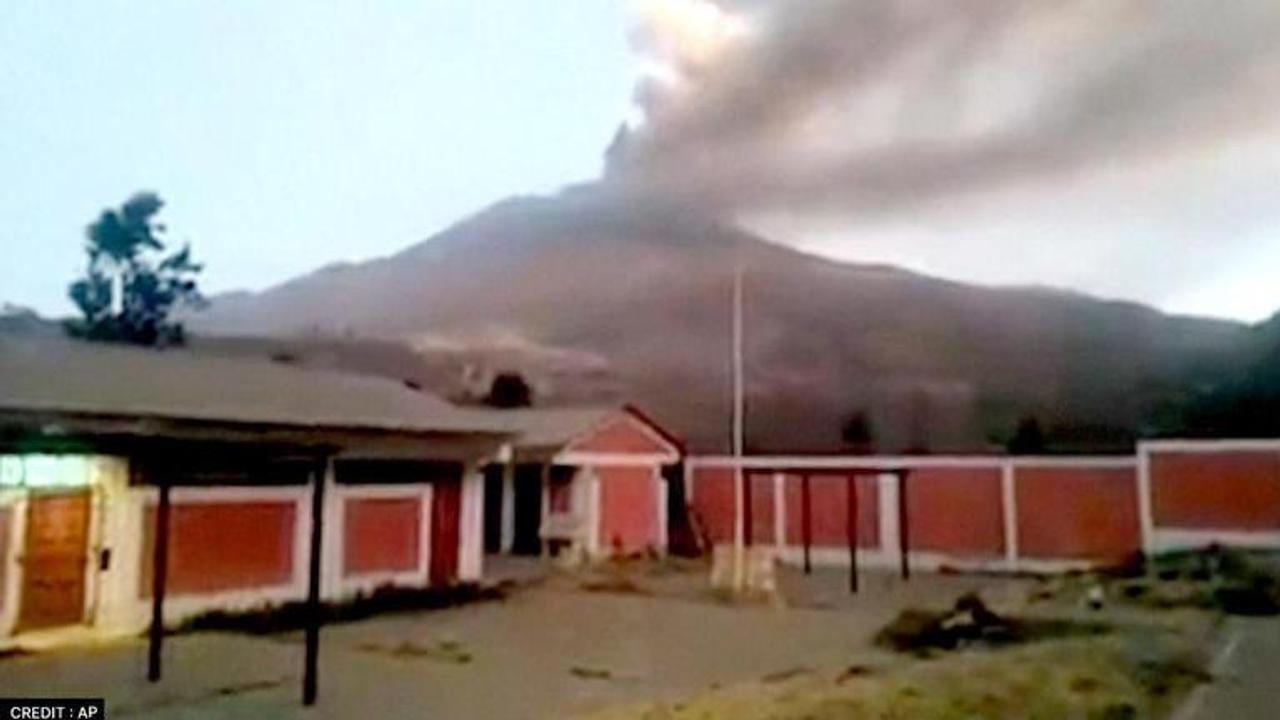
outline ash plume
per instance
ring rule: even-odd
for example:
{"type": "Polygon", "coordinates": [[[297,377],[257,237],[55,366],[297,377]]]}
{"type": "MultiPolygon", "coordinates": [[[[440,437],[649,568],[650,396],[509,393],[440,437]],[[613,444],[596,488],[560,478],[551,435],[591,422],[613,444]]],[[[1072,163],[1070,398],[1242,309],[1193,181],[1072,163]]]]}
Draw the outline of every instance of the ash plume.
{"type": "Polygon", "coordinates": [[[1280,2],[1271,0],[974,0],[641,0],[633,42],[645,65],[635,96],[639,119],[610,152],[609,184],[634,193],[692,200],[729,212],[804,211],[875,213],[926,204],[943,198],[1155,163],[1278,130],[1280,118],[1280,2]]]}

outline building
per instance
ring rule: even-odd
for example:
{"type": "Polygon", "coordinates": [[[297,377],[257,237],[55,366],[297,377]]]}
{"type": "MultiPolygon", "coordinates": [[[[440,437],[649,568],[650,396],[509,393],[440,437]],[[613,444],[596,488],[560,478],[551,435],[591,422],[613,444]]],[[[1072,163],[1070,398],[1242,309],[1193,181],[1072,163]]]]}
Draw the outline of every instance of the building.
{"type": "Polygon", "coordinates": [[[56,341],[6,341],[0,345],[0,635],[79,624],[134,633],[148,624],[158,486],[172,487],[165,618],[172,623],[209,609],[243,608],[305,597],[314,481],[323,482],[322,597],[333,600],[388,583],[418,585],[478,579],[482,573],[482,463],[512,438],[490,413],[459,408],[394,381],[289,366],[278,363],[56,341]]]}
{"type": "Polygon", "coordinates": [[[515,439],[503,449],[500,460],[485,468],[485,551],[492,553],[567,556],[571,561],[640,554],[659,555],[667,552],[673,518],[678,524],[683,517],[682,448],[678,441],[635,407],[524,409],[500,411],[497,419],[515,439]]]}
{"type": "Polygon", "coordinates": [[[557,557],[576,562],[735,542],[768,547],[782,562],[1048,571],[1121,562],[1137,554],[1214,544],[1280,548],[1280,440],[1143,441],[1130,456],[1088,457],[907,456],[687,457],[680,443],[635,407],[494,410],[458,407],[401,382],[269,362],[51,340],[0,341],[0,644],[16,634],[70,626],[133,634],[149,625],[155,567],[166,569],[164,619],[171,624],[210,610],[248,609],[308,597],[312,558],[318,558],[318,598],[337,601],[387,585],[420,587],[483,579],[486,552],[557,557]]]}

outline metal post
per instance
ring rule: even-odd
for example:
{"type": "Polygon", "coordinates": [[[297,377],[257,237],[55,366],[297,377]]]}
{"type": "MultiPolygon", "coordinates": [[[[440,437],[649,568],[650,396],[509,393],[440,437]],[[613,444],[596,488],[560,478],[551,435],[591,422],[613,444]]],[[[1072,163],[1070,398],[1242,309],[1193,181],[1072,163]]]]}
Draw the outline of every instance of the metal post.
{"type": "Polygon", "coordinates": [[[324,505],[326,479],[331,467],[331,460],[326,460],[323,465],[312,471],[312,494],[309,574],[305,618],[305,650],[302,701],[304,706],[314,705],[317,696],[318,674],[319,631],[322,622],[320,600],[324,505]]]}
{"type": "Polygon", "coordinates": [[[858,524],[857,479],[856,475],[851,474],[846,476],[847,512],[846,532],[850,562],[849,587],[851,594],[856,594],[858,590],[858,571],[857,558],[858,524]]]}
{"type": "Polygon", "coordinates": [[[900,471],[896,474],[898,478],[898,501],[900,566],[902,580],[910,580],[909,556],[910,548],[909,544],[908,505],[908,471],[900,471]]]}
{"type": "MultiPolygon", "coordinates": [[[[540,509],[540,522],[544,528],[551,511],[550,503],[551,491],[551,473],[552,461],[549,459],[539,465],[540,509]]],[[[540,527],[538,534],[538,556],[549,557],[551,550],[549,543],[542,541],[543,534],[540,527]]]]}
{"type": "Polygon", "coordinates": [[[169,481],[162,476],[159,480],[159,496],[154,523],[152,562],[152,615],[149,633],[148,666],[147,677],[150,682],[158,682],[161,677],[162,646],[164,633],[163,610],[167,580],[167,574],[171,502],[169,481]]]}
{"type": "Polygon", "coordinates": [[[517,511],[515,502],[516,488],[516,460],[513,450],[510,445],[504,445],[502,450],[506,455],[503,461],[502,491],[503,495],[500,516],[500,537],[499,541],[500,553],[515,555],[518,547],[515,531],[515,515],[517,511]]]}
{"type": "Polygon", "coordinates": [[[733,279],[732,314],[732,375],[733,387],[732,410],[732,446],[735,463],[735,479],[738,490],[736,494],[735,509],[734,590],[742,590],[746,581],[746,545],[748,541],[744,520],[744,504],[747,498],[742,490],[745,476],[742,465],[744,450],[745,410],[744,389],[743,334],[743,294],[742,279],[743,271],[739,248],[735,245],[735,263],[733,279]]]}
{"type": "Polygon", "coordinates": [[[811,574],[812,570],[811,557],[812,532],[811,515],[810,476],[806,473],[801,475],[801,514],[803,553],[803,568],[806,575],[811,574]]]}
{"type": "Polygon", "coordinates": [[[753,505],[753,474],[744,470],[742,477],[743,477],[743,504],[744,508],[743,531],[743,541],[744,547],[749,548],[753,545],[754,526],[753,505]]]}

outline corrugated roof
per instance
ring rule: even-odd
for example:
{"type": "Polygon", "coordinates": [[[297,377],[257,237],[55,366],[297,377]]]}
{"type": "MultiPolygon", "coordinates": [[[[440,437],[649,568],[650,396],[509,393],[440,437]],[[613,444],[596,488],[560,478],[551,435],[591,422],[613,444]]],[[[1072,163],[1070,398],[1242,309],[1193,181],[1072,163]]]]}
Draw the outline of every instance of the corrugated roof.
{"type": "Polygon", "coordinates": [[[267,360],[205,356],[177,349],[155,350],[65,340],[0,338],[0,409],[122,416],[144,416],[201,421],[417,432],[507,433],[508,424],[499,414],[459,408],[431,394],[410,388],[394,380],[288,365],[267,360]]]}

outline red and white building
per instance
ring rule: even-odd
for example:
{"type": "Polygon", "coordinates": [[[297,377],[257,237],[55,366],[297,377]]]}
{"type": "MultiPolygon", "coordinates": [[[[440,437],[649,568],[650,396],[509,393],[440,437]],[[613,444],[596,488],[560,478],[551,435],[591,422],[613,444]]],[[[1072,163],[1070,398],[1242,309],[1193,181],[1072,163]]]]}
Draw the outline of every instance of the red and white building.
{"type": "Polygon", "coordinates": [[[526,409],[503,411],[498,416],[516,440],[502,449],[501,461],[486,468],[485,546],[487,551],[530,555],[567,553],[571,559],[596,559],[606,556],[666,553],[671,512],[670,482],[681,482],[678,467],[683,453],[678,442],[640,411],[630,406],[618,408],[576,409],[526,409]]]}
{"type": "Polygon", "coordinates": [[[488,414],[461,409],[396,382],[272,363],[52,341],[8,341],[0,346],[0,636],[74,626],[133,634],[148,624],[159,486],[171,487],[165,618],[174,623],[207,610],[248,608],[306,597],[313,516],[324,527],[320,566],[322,598],[339,599],[389,583],[417,586],[479,579],[482,573],[481,516],[484,489],[480,466],[511,438],[488,414]],[[323,503],[315,514],[311,503],[319,484],[323,503]]]}
{"type": "Polygon", "coordinates": [[[164,618],[172,624],[207,611],[248,609],[307,597],[313,516],[323,528],[320,552],[320,598],[334,601],[385,586],[421,587],[482,580],[486,535],[497,537],[491,550],[575,552],[584,559],[619,553],[666,551],[667,485],[680,458],[679,446],[634,408],[502,411],[461,408],[398,382],[269,362],[54,341],[16,341],[0,345],[0,638],[65,627],[133,634],[149,623],[160,486],[170,487],[164,618]]]}

